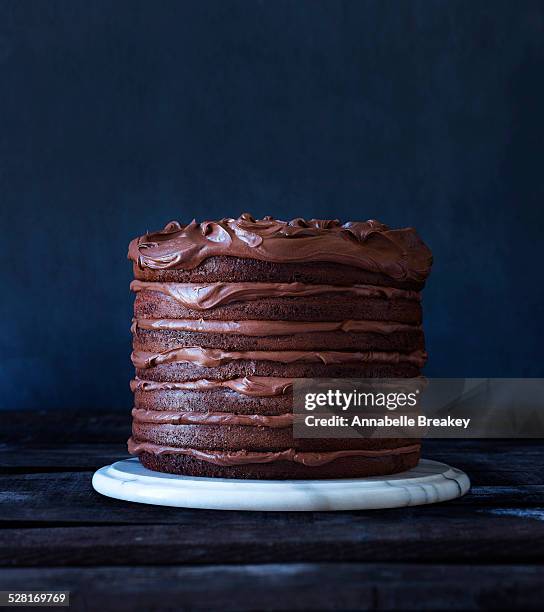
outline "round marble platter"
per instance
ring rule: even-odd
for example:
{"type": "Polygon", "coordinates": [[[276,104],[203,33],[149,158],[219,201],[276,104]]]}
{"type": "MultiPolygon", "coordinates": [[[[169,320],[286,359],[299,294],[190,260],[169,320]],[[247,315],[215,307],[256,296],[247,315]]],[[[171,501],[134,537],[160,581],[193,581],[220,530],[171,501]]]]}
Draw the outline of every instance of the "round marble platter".
{"type": "Polygon", "coordinates": [[[99,469],[93,476],[92,483],[95,490],[106,496],[127,501],[166,506],[205,509],[261,511],[328,511],[394,508],[427,504],[450,500],[464,495],[470,489],[470,481],[465,473],[440,462],[422,459],[417,467],[405,472],[385,477],[327,480],[246,480],[193,477],[167,474],[151,471],[142,466],[136,458],[130,458],[99,469]]]}

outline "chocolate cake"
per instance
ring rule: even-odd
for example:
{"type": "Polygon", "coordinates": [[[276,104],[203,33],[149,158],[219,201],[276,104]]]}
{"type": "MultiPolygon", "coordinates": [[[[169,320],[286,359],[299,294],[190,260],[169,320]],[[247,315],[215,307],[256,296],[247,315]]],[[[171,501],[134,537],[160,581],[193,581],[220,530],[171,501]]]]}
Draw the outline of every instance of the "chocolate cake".
{"type": "Polygon", "coordinates": [[[130,285],[135,294],[132,361],[135,365],[133,427],[128,450],[151,470],[197,476],[239,478],[336,478],[391,474],[416,466],[421,448],[417,439],[293,439],[292,387],[294,378],[339,377],[407,378],[419,376],[426,358],[421,320],[420,292],[431,268],[432,254],[412,228],[394,230],[376,221],[348,222],[294,219],[286,223],[269,217],[257,220],[245,213],[238,218],[183,225],[172,221],[161,231],[135,239],[128,246],[136,278],[130,285]]]}

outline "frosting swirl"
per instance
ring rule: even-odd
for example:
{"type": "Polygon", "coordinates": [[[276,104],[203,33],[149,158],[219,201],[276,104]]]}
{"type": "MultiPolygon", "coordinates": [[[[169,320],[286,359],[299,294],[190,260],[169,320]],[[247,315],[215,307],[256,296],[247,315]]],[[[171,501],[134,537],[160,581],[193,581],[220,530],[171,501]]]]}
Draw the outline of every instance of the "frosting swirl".
{"type": "Polygon", "coordinates": [[[401,299],[420,301],[421,297],[420,293],[416,291],[370,285],[327,285],[298,283],[238,282],[237,283],[219,282],[204,284],[195,283],[155,282],[133,280],[130,285],[131,290],[135,292],[148,291],[156,292],[169,296],[185,307],[190,309],[207,310],[217,306],[239,301],[252,301],[264,298],[287,297],[306,297],[327,294],[344,294],[350,296],[370,298],[401,299]]]}
{"type": "Polygon", "coordinates": [[[189,412],[169,411],[167,410],[161,411],[133,408],[132,413],[135,422],[160,424],[199,425],[235,425],[278,428],[286,428],[292,426],[295,419],[295,415],[291,413],[271,416],[258,414],[238,414],[223,412],[189,412]]]}
{"type": "Polygon", "coordinates": [[[209,349],[196,347],[182,347],[155,353],[135,350],[131,356],[134,366],[139,369],[148,369],[158,365],[178,362],[193,363],[206,367],[216,367],[234,361],[241,360],[272,361],[286,364],[299,362],[312,363],[320,362],[327,365],[332,364],[374,362],[395,364],[404,362],[423,367],[426,359],[426,351],[418,350],[406,354],[397,352],[374,351],[360,352],[334,351],[306,351],[302,350],[268,351],[224,351],[220,349],[209,349]]]}
{"type": "Polygon", "coordinates": [[[136,378],[130,382],[130,387],[133,392],[140,391],[144,392],[161,391],[175,391],[182,390],[203,391],[224,388],[247,396],[258,397],[270,397],[284,395],[291,391],[294,379],[290,378],[255,376],[248,376],[248,377],[220,380],[199,379],[194,381],[176,382],[162,382],[150,381],[136,378]]]}
{"type": "Polygon", "coordinates": [[[243,465],[255,463],[267,463],[279,461],[289,461],[302,464],[309,467],[316,467],[326,464],[343,457],[374,457],[391,456],[419,452],[420,444],[414,444],[389,449],[371,450],[342,450],[322,452],[302,452],[292,448],[281,451],[270,451],[258,452],[241,450],[237,451],[205,450],[190,448],[184,448],[137,441],[131,437],[128,441],[128,450],[130,454],[137,455],[143,453],[150,453],[158,455],[176,454],[189,456],[196,459],[218,465],[226,466],[243,465]]]}
{"type": "Polygon", "coordinates": [[[256,220],[249,213],[244,213],[238,219],[226,218],[217,221],[193,222],[183,225],[176,221],[169,222],[163,230],[147,234],[132,241],[129,246],[128,256],[138,268],[156,270],[175,269],[192,270],[206,259],[215,256],[228,256],[280,263],[315,262],[333,262],[383,274],[397,280],[410,280],[422,282],[427,278],[432,262],[431,252],[412,228],[394,230],[375,220],[342,223],[337,220],[306,220],[299,218],[288,221],[277,220],[269,216],[256,220]]]}
{"type": "Polygon", "coordinates": [[[420,330],[421,326],[384,321],[349,320],[334,322],[324,322],[318,321],[312,322],[298,321],[264,320],[225,321],[217,320],[187,319],[158,319],[134,318],[131,328],[132,332],[136,334],[137,329],[152,330],[170,330],[188,332],[245,335],[255,337],[300,334],[316,332],[374,333],[384,335],[400,332],[420,330]]]}

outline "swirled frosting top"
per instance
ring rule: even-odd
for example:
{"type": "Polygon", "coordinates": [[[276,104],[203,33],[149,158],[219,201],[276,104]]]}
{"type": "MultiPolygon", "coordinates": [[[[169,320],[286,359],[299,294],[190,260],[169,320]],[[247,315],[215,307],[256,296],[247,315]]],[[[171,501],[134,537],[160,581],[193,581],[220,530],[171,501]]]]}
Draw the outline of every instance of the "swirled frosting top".
{"type": "Polygon", "coordinates": [[[168,223],[163,230],[134,239],[129,246],[128,257],[141,269],[163,270],[168,269],[193,269],[207,258],[217,256],[229,256],[280,263],[333,262],[384,274],[395,279],[424,281],[429,274],[432,261],[432,254],[413,228],[393,229],[375,220],[342,223],[337,220],[324,220],[296,218],[290,221],[283,221],[267,216],[262,219],[254,219],[249,213],[244,213],[237,219],[228,218],[198,223],[194,220],[186,226],[174,221],[168,223]]]}

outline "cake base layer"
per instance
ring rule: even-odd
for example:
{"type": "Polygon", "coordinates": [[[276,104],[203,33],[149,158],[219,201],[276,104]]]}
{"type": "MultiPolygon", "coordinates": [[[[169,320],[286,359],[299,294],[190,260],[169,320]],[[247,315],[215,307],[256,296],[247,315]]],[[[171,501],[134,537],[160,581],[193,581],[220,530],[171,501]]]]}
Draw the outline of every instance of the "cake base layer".
{"type": "Polygon", "coordinates": [[[411,453],[373,457],[341,457],[323,465],[315,466],[309,466],[289,461],[279,461],[267,463],[251,463],[242,465],[224,466],[200,460],[184,455],[157,455],[145,452],[139,455],[140,462],[147,468],[154,471],[191,476],[220,478],[281,480],[290,479],[329,479],[377,476],[393,474],[409,470],[417,465],[420,457],[420,452],[419,448],[411,453]]]}

